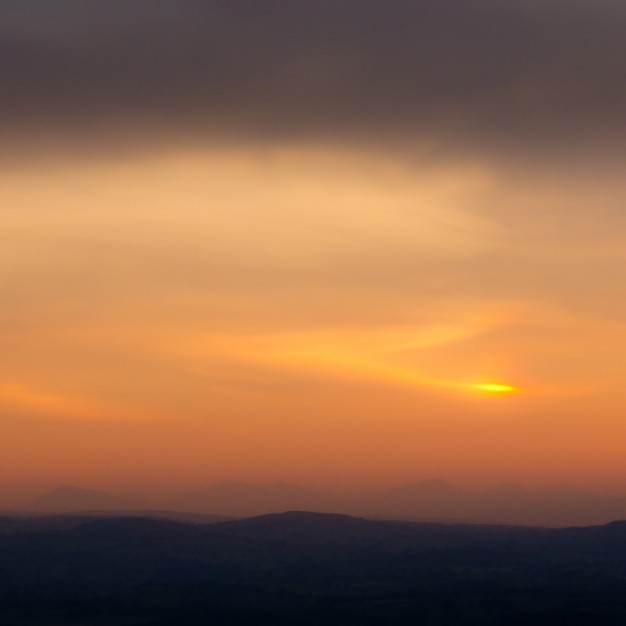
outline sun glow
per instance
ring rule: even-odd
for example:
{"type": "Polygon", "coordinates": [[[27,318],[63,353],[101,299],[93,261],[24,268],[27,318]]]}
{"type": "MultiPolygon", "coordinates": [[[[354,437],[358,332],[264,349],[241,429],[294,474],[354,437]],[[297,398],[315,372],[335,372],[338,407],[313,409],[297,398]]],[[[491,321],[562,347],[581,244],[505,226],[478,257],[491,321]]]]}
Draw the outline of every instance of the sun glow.
{"type": "Polygon", "coordinates": [[[496,394],[500,395],[504,394],[508,394],[519,390],[518,388],[510,385],[497,383],[482,383],[470,385],[474,389],[491,394],[496,394]]]}

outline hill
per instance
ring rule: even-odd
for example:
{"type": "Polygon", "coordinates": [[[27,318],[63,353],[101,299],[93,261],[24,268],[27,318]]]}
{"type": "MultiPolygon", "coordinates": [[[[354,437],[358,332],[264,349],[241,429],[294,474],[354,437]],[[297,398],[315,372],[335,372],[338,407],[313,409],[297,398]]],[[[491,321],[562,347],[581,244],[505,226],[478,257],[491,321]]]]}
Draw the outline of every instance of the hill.
{"type": "Polygon", "coordinates": [[[382,521],[307,512],[292,512],[201,525],[148,518],[92,518],[46,526],[14,518],[10,531],[0,534],[0,623],[39,625],[143,624],[147,625],[220,623],[225,624],[437,624],[473,626],[504,624],[626,624],[626,521],[585,528],[552,529],[479,525],[453,525],[382,521]]]}

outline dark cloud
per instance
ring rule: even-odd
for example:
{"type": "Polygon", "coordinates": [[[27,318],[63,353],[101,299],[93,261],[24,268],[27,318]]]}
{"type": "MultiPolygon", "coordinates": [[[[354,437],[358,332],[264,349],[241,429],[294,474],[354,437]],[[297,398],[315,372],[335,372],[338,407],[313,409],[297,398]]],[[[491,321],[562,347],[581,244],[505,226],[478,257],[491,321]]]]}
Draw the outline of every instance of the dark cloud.
{"type": "Polygon", "coordinates": [[[180,134],[199,138],[315,138],[390,139],[403,142],[432,141],[451,150],[589,150],[622,147],[625,136],[626,86],[626,5],[618,0],[506,0],[392,0],[203,0],[6,0],[0,3],[0,79],[3,115],[0,127],[8,143],[38,136],[83,138],[87,143],[104,133],[155,137],[180,134]]]}

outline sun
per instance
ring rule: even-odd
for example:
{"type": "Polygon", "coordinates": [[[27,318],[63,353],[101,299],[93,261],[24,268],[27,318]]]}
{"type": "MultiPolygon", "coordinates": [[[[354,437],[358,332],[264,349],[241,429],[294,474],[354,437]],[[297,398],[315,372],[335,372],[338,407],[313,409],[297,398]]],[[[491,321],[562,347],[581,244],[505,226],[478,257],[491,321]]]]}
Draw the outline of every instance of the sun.
{"type": "Polygon", "coordinates": [[[497,383],[479,383],[471,385],[473,389],[491,394],[501,395],[508,394],[512,393],[520,389],[512,385],[497,383]]]}

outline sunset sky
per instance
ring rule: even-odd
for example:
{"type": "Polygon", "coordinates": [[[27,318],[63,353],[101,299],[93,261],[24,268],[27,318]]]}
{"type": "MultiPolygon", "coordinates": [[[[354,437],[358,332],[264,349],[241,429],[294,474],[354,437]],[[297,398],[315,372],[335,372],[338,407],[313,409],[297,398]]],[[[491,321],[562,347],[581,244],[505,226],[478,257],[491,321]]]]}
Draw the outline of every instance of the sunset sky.
{"type": "Polygon", "coordinates": [[[105,489],[153,491],[197,487],[228,478],[253,482],[280,480],[350,492],[439,477],[473,488],[511,481],[534,487],[561,482],[626,494],[626,2],[609,0],[0,0],[0,442],[0,508],[60,483],[105,489]]]}

